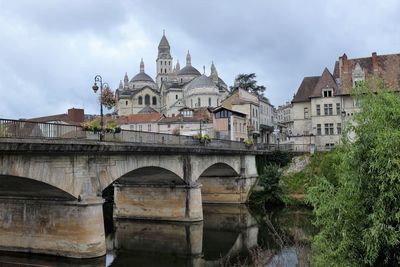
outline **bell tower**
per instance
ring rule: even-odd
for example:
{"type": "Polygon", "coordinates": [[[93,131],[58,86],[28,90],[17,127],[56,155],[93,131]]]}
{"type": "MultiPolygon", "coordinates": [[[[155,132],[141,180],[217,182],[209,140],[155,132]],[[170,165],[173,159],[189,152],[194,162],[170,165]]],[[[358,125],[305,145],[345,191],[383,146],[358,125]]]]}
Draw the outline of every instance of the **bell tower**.
{"type": "Polygon", "coordinates": [[[158,47],[158,56],[156,60],[157,70],[157,72],[156,81],[159,88],[161,87],[162,82],[168,80],[168,76],[172,73],[173,66],[172,63],[172,59],[173,59],[170,53],[170,46],[168,41],[165,35],[165,31],[164,29],[163,34],[158,47]]]}

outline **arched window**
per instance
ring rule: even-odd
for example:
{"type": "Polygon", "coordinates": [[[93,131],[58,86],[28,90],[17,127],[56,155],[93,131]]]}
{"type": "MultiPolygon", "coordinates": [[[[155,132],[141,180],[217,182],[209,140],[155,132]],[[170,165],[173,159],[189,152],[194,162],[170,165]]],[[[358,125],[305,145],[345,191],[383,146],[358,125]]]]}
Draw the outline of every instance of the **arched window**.
{"type": "Polygon", "coordinates": [[[141,105],[143,104],[143,100],[142,96],[139,96],[138,100],[138,104],[141,105]]]}
{"type": "Polygon", "coordinates": [[[152,105],[157,105],[157,98],[154,96],[153,95],[152,101],[152,105]]]}
{"type": "Polygon", "coordinates": [[[208,102],[208,106],[212,107],[210,106],[212,106],[211,103],[211,97],[209,97],[208,102]]]}
{"type": "Polygon", "coordinates": [[[176,94],[175,98],[178,99],[178,95],[176,94]]]}
{"type": "Polygon", "coordinates": [[[150,96],[149,95],[145,95],[145,105],[150,105],[150,96]]]}
{"type": "Polygon", "coordinates": [[[128,105],[128,101],[126,101],[126,107],[128,105]]]}

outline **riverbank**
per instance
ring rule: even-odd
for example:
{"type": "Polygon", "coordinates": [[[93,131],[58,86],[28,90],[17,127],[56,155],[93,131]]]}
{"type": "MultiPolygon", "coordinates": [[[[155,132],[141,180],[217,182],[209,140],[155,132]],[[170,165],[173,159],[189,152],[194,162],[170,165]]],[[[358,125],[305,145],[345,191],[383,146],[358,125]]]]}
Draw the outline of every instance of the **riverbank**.
{"type": "Polygon", "coordinates": [[[260,156],[257,160],[257,168],[260,175],[256,186],[254,186],[249,199],[251,205],[261,205],[259,204],[270,205],[299,206],[309,206],[307,199],[307,192],[309,188],[315,185],[319,177],[332,177],[333,170],[331,167],[337,160],[335,153],[325,152],[317,152],[313,154],[294,155],[287,152],[282,152],[278,151],[272,155],[260,156]]]}

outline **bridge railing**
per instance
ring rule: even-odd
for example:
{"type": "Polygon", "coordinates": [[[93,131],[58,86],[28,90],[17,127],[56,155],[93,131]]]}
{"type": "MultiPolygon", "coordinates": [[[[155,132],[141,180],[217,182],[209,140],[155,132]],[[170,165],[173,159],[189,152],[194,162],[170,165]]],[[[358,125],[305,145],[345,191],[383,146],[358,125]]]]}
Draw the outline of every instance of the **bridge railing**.
{"type": "MultiPolygon", "coordinates": [[[[85,130],[81,125],[75,125],[55,123],[48,123],[23,120],[18,120],[0,119],[0,138],[4,137],[13,138],[27,138],[50,139],[71,139],[94,140],[100,140],[100,132],[96,131],[91,131],[85,130]]],[[[120,132],[114,133],[104,132],[104,141],[115,142],[146,143],[144,144],[165,145],[194,146],[205,146],[191,136],[167,134],[150,132],[146,132],[130,130],[121,130],[120,132]]],[[[205,144],[208,147],[219,148],[242,149],[246,149],[244,144],[245,143],[227,140],[213,139],[211,143],[205,144]]]]}
{"type": "MultiPolygon", "coordinates": [[[[242,142],[222,139],[212,139],[212,141],[206,144],[202,143],[197,139],[195,139],[191,136],[158,133],[152,132],[146,132],[130,130],[122,130],[117,133],[104,132],[104,141],[115,142],[143,143],[153,145],[163,145],[192,146],[194,147],[205,146],[213,148],[232,149],[264,150],[271,151],[277,150],[292,151],[310,151],[310,145],[286,144],[274,145],[276,144],[255,144],[249,147],[242,142]]],[[[55,123],[48,123],[23,120],[18,120],[0,119],[0,138],[27,138],[50,139],[65,139],[88,140],[100,141],[100,132],[88,131],[79,125],[75,125],[55,123]]]]}

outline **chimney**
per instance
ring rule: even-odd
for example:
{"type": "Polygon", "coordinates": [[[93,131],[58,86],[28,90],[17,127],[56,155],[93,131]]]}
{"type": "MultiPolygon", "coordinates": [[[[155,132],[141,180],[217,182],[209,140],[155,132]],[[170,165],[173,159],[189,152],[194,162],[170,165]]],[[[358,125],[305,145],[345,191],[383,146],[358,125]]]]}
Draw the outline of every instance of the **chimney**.
{"type": "Polygon", "coordinates": [[[340,59],[340,73],[347,74],[349,72],[349,68],[348,64],[349,64],[347,59],[347,55],[344,53],[342,57],[338,58],[340,59]]]}
{"type": "Polygon", "coordinates": [[[378,53],[374,52],[372,54],[372,63],[373,71],[374,73],[378,72],[378,59],[377,54],[378,53]]]}
{"type": "Polygon", "coordinates": [[[70,109],[68,109],[68,120],[71,122],[75,122],[80,123],[84,122],[84,109],[80,109],[72,108],[70,109]]]}

